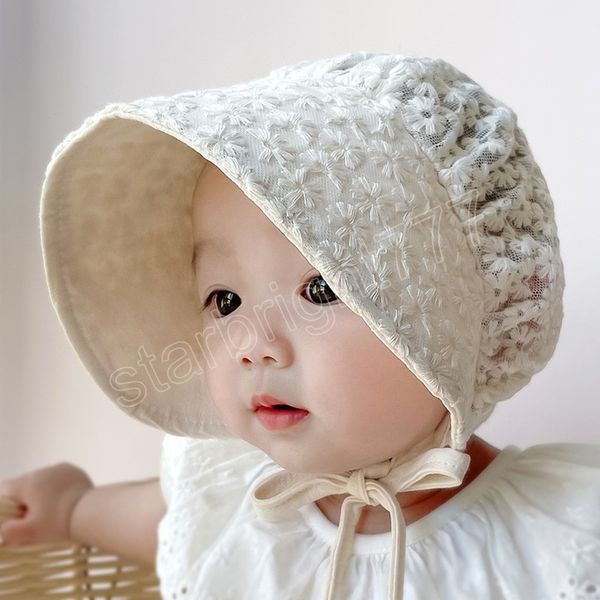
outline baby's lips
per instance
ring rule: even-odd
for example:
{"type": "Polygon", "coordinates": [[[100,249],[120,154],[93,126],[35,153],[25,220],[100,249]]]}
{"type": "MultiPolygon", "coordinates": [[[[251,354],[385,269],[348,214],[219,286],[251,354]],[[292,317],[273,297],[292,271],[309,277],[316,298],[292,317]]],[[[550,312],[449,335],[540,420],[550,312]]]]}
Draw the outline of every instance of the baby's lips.
{"type": "Polygon", "coordinates": [[[294,409],[307,410],[289,402],[268,394],[262,393],[253,395],[251,399],[252,407],[256,410],[262,407],[270,408],[274,406],[279,406],[284,405],[294,409]]]}

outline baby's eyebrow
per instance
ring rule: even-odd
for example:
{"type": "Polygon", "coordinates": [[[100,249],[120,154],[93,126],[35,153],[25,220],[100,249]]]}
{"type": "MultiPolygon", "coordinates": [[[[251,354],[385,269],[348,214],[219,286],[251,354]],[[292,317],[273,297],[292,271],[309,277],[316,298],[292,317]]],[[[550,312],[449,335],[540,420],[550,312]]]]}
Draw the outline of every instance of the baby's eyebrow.
{"type": "Polygon", "coordinates": [[[196,271],[198,259],[201,255],[201,251],[206,251],[207,247],[224,255],[230,255],[230,251],[228,247],[221,238],[206,238],[198,241],[194,244],[191,264],[194,271],[196,271]]]}

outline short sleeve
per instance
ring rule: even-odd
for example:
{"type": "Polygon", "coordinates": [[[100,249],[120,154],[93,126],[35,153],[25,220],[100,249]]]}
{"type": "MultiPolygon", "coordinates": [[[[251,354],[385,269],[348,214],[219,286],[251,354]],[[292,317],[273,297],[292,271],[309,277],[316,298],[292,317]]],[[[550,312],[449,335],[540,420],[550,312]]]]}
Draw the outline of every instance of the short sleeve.
{"type": "Polygon", "coordinates": [[[581,597],[574,595],[584,589],[600,591],[600,444],[557,443],[532,446],[523,453],[516,464],[511,481],[515,494],[528,506],[520,522],[524,536],[523,545],[527,547],[532,559],[537,556],[537,565],[547,582],[555,581],[554,592],[557,598],[581,597]]]}
{"type": "Polygon", "coordinates": [[[200,439],[166,434],[162,440],[160,467],[160,486],[167,506],[172,505],[174,490],[179,494],[193,493],[194,489],[204,488],[218,482],[223,478],[224,472],[232,475],[236,468],[239,472],[240,482],[247,479],[247,467],[251,467],[265,459],[267,454],[241,439],[200,439]]]}
{"type": "Polygon", "coordinates": [[[520,472],[535,483],[535,489],[547,505],[557,511],[556,517],[572,512],[577,513],[582,517],[572,524],[593,530],[595,534],[600,535],[600,444],[554,443],[529,447],[521,456],[517,464],[516,475],[520,472]]]}
{"type": "Polygon", "coordinates": [[[159,542],[157,560],[157,572],[161,581],[161,592],[169,591],[169,597],[173,597],[173,590],[188,586],[189,590],[193,584],[189,579],[194,571],[193,565],[199,565],[226,529],[240,508],[251,484],[269,468],[273,468],[273,463],[263,451],[239,439],[197,439],[166,434],[162,443],[160,471],[160,485],[167,509],[158,527],[159,542]]]}

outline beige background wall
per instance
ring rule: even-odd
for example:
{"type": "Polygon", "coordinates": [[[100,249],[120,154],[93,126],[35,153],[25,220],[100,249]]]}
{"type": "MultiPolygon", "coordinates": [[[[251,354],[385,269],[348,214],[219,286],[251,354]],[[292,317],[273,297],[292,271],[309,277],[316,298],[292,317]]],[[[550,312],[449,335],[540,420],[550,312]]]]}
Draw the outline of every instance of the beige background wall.
{"type": "Polygon", "coordinates": [[[97,483],[157,475],[161,433],[128,418],[103,396],[72,350],[54,313],[45,286],[38,236],[38,203],[44,169],[55,146],[86,117],[110,102],[229,84],[266,74],[271,68],[301,60],[360,50],[402,53],[446,58],[516,110],[554,197],[567,279],[564,326],[556,353],[545,370],[511,400],[501,405],[477,433],[498,447],[511,443],[524,447],[545,442],[600,442],[599,313],[600,277],[597,224],[600,218],[597,184],[598,99],[600,91],[598,21],[593,2],[482,1],[305,0],[301,2],[232,0],[227,2],[136,0],[0,0],[0,379],[0,479],[66,459],[87,469],[97,483]]]}

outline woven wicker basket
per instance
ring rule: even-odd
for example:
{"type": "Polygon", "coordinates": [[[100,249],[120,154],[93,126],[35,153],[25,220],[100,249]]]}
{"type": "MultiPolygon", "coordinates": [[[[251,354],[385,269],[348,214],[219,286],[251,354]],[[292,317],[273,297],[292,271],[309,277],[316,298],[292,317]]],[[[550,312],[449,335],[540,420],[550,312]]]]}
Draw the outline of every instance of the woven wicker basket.
{"type": "MultiPolygon", "coordinates": [[[[95,600],[104,599],[125,600],[160,599],[159,581],[154,571],[122,560],[117,556],[105,553],[96,548],[72,543],[53,543],[19,546],[0,546],[0,598],[8,598],[12,600],[63,599],[84,599],[95,600]]],[[[19,514],[18,502],[7,496],[0,496],[0,523],[19,514]]]]}

